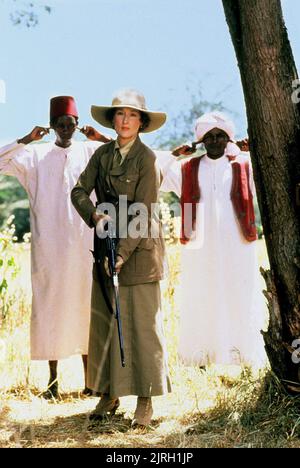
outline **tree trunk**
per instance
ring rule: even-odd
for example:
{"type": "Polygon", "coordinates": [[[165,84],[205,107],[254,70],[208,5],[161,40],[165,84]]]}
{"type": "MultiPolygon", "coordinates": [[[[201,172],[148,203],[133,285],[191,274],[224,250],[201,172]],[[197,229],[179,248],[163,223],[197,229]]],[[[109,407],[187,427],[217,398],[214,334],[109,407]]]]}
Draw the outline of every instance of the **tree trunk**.
{"type": "Polygon", "coordinates": [[[300,181],[300,116],[299,109],[292,101],[293,81],[297,79],[297,73],[283,18],[280,0],[223,0],[223,6],[239,64],[247,111],[251,156],[259,204],[270,263],[271,271],[263,272],[267,286],[266,296],[268,300],[270,319],[268,331],[264,335],[266,349],[273,372],[294,391],[300,391],[299,361],[293,341],[300,338],[300,211],[297,201],[297,187],[300,181]]]}

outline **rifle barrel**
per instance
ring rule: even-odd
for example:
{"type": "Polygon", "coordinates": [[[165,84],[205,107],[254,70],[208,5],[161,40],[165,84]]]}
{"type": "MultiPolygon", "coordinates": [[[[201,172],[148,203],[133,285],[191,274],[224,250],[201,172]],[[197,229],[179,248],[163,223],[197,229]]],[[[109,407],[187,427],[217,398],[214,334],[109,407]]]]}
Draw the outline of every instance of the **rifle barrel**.
{"type": "Polygon", "coordinates": [[[121,362],[122,367],[126,367],[125,366],[124,339],[123,338],[121,316],[120,309],[119,288],[118,275],[115,268],[116,262],[116,242],[114,238],[109,235],[106,238],[107,253],[108,257],[109,266],[114,294],[115,313],[115,317],[117,321],[118,332],[120,352],[121,362]]]}
{"type": "Polygon", "coordinates": [[[124,343],[124,341],[122,331],[122,326],[120,310],[119,291],[118,277],[117,273],[114,273],[113,278],[114,291],[115,305],[115,317],[117,321],[118,333],[119,338],[119,342],[121,361],[122,367],[125,367],[124,343]]]}

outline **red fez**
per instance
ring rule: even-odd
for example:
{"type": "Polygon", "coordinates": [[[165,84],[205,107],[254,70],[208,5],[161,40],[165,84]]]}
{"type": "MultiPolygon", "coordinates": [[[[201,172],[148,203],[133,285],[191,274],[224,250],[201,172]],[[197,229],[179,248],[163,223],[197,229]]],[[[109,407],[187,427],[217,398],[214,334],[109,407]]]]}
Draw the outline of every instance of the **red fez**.
{"type": "Polygon", "coordinates": [[[65,115],[70,115],[75,117],[78,118],[78,113],[75,101],[73,97],[69,96],[57,96],[59,97],[55,97],[50,100],[50,120],[65,115]]]}

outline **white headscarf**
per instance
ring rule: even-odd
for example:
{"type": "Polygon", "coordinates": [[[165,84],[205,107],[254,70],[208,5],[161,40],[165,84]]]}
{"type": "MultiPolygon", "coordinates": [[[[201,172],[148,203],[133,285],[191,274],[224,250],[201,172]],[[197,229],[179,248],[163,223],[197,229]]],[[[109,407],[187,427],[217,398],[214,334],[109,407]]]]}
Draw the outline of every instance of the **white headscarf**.
{"type": "MultiPolygon", "coordinates": [[[[229,136],[230,140],[234,140],[235,130],[234,124],[227,116],[220,112],[215,111],[210,113],[207,113],[198,118],[195,125],[195,132],[197,141],[202,141],[203,137],[210,131],[215,128],[217,128],[225,132],[229,136]]],[[[235,155],[239,154],[240,150],[238,146],[234,143],[228,142],[226,149],[226,154],[235,155]]]]}

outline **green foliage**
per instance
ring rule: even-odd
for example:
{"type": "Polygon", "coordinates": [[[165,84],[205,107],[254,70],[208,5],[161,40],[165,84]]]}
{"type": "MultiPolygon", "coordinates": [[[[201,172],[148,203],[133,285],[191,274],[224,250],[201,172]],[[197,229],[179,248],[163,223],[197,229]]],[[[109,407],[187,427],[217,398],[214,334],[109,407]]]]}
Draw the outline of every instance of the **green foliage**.
{"type": "MultiPolygon", "coordinates": [[[[175,193],[173,192],[164,193],[166,192],[160,192],[160,196],[162,201],[163,202],[170,206],[175,203],[178,203],[179,201],[179,200],[175,193]]],[[[173,217],[173,212],[172,215],[173,217]]]]}
{"type": "Polygon", "coordinates": [[[5,228],[0,233],[0,259],[1,257],[0,265],[0,317],[3,321],[7,316],[8,312],[12,306],[15,299],[14,295],[10,296],[9,286],[10,282],[14,280],[19,272],[19,268],[16,263],[14,256],[14,245],[16,240],[15,233],[15,228],[13,224],[13,216],[7,222],[5,228]]]}
{"type": "Polygon", "coordinates": [[[39,22],[39,15],[46,12],[46,13],[50,14],[53,8],[48,5],[44,5],[39,2],[22,2],[19,0],[13,0],[16,5],[17,9],[10,14],[10,18],[12,22],[15,26],[25,26],[29,28],[37,26],[39,22]]]}
{"type": "Polygon", "coordinates": [[[28,248],[30,236],[24,239],[25,243],[21,244],[17,243],[17,238],[15,235],[14,217],[12,215],[6,222],[4,227],[0,231],[0,319],[1,329],[6,328],[13,329],[24,321],[24,311],[27,306],[26,304],[25,294],[19,284],[20,268],[21,258],[25,248],[28,248]]]}
{"type": "Polygon", "coordinates": [[[27,200],[19,200],[21,201],[15,203],[12,210],[12,213],[15,218],[15,225],[16,227],[15,234],[18,240],[18,241],[22,241],[24,237],[30,230],[29,211],[28,204],[27,200]]]}
{"type": "Polygon", "coordinates": [[[29,212],[29,204],[26,192],[20,185],[16,179],[11,177],[0,176],[0,230],[5,224],[7,219],[12,215],[14,216],[16,229],[15,234],[19,241],[22,241],[24,234],[30,231],[29,212]]]}
{"type": "Polygon", "coordinates": [[[164,235],[165,240],[168,245],[176,244],[178,242],[180,229],[179,231],[177,226],[180,226],[180,218],[177,213],[172,213],[171,208],[171,203],[166,202],[163,198],[160,198],[160,216],[162,223],[164,235]]]}
{"type": "Polygon", "coordinates": [[[168,120],[166,124],[160,132],[159,135],[155,141],[155,146],[160,149],[165,149],[170,150],[188,141],[194,140],[194,129],[195,121],[204,113],[216,110],[221,111],[229,111],[224,106],[221,101],[212,103],[204,99],[202,93],[200,84],[198,83],[196,92],[192,92],[188,86],[186,90],[190,98],[190,102],[172,118],[168,120]]]}

